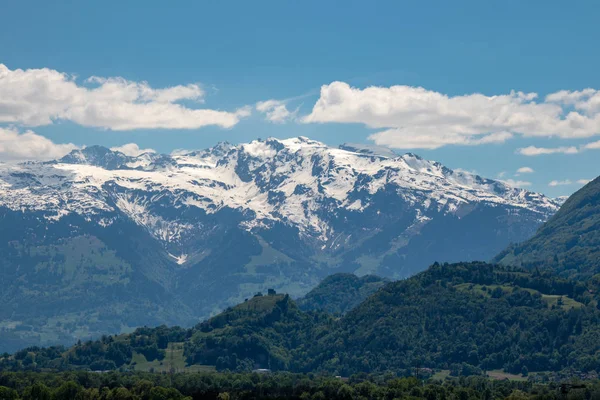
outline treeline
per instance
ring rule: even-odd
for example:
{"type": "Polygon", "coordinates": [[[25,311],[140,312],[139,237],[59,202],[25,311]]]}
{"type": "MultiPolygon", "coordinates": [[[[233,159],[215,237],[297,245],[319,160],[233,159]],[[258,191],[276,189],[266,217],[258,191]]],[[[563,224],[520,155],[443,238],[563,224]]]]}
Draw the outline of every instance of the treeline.
{"type": "MultiPolygon", "coordinates": [[[[285,373],[267,374],[247,373],[243,374],[225,373],[188,374],[107,373],[103,374],[85,372],[53,373],[22,372],[18,373],[0,372],[0,400],[128,400],[239,399],[303,399],[358,400],[419,399],[434,400],[438,399],[477,400],[508,399],[514,400],[529,399],[549,400],[566,398],[565,387],[559,385],[537,384],[526,382],[494,381],[481,377],[459,377],[442,381],[431,379],[423,381],[414,377],[399,378],[391,374],[373,376],[361,374],[345,379],[323,376],[285,373]]],[[[569,392],[569,399],[600,399],[600,383],[588,382],[569,392]]]]}
{"type": "Polygon", "coordinates": [[[175,327],[160,326],[156,328],[141,327],[137,329],[131,334],[115,336],[103,336],[99,339],[94,341],[78,342],[74,347],[53,346],[44,348],[38,347],[31,347],[20,350],[12,355],[6,354],[0,356],[0,370],[32,370],[49,369],[59,371],[73,369],[89,369],[93,371],[100,371],[115,370],[131,364],[134,352],[142,354],[148,361],[163,360],[169,343],[186,341],[192,334],[193,330],[175,327]]]}

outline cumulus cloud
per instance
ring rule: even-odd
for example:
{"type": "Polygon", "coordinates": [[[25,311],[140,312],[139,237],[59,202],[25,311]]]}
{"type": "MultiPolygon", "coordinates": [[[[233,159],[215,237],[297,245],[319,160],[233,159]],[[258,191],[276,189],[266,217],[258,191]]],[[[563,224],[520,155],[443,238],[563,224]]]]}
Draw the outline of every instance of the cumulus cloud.
{"type": "Polygon", "coordinates": [[[200,108],[192,108],[179,103],[183,101],[190,103],[202,103],[204,99],[204,92],[198,84],[181,85],[158,89],[152,88],[147,82],[132,82],[119,77],[108,78],[94,77],[86,79],[83,84],[78,84],[74,76],[47,68],[22,70],[18,69],[12,70],[0,63],[0,123],[11,123],[32,126],[48,125],[60,120],[70,121],[81,125],[116,130],[151,129],[195,129],[210,125],[231,129],[240,119],[250,114],[250,108],[246,107],[231,112],[200,108]]]}
{"type": "Polygon", "coordinates": [[[578,147],[574,146],[567,146],[551,148],[538,147],[534,146],[530,146],[523,148],[518,149],[516,153],[527,156],[534,156],[552,154],[577,154],[583,151],[600,149],[600,141],[596,141],[589,143],[585,144],[578,147]]]}
{"type": "Polygon", "coordinates": [[[518,187],[522,188],[524,187],[531,186],[532,183],[528,181],[517,180],[509,179],[505,179],[500,181],[512,187],[518,187]]]}
{"type": "Polygon", "coordinates": [[[574,183],[572,181],[567,179],[568,180],[553,180],[550,182],[549,182],[548,186],[554,187],[559,186],[570,185],[574,183]]]}
{"type": "Polygon", "coordinates": [[[574,146],[565,147],[549,148],[545,148],[533,146],[529,146],[527,147],[518,149],[516,153],[527,156],[534,156],[552,154],[577,154],[580,150],[574,146]]]}
{"type": "Polygon", "coordinates": [[[266,119],[271,122],[276,123],[284,123],[295,118],[298,110],[293,111],[289,111],[286,105],[286,101],[270,99],[272,100],[263,101],[256,103],[256,110],[264,114],[266,119]]]}
{"type": "Polygon", "coordinates": [[[135,143],[129,143],[121,146],[111,147],[111,150],[120,152],[128,156],[135,157],[145,153],[156,153],[155,149],[142,149],[135,143]]]}
{"type": "Polygon", "coordinates": [[[539,96],[535,93],[514,92],[492,96],[475,93],[458,96],[450,96],[420,87],[402,86],[355,88],[344,82],[333,82],[321,87],[320,96],[310,113],[301,120],[306,123],[358,123],[380,130],[369,137],[378,144],[396,148],[437,148],[448,145],[476,145],[488,143],[502,143],[515,135],[547,137],[574,138],[590,137],[600,133],[600,93],[591,89],[580,92],[560,92],[547,96],[544,101],[536,101],[539,96]]]}
{"type": "Polygon", "coordinates": [[[584,145],[584,146],[581,147],[584,149],[600,149],[600,141],[596,141],[584,145]]]}
{"type": "Polygon", "coordinates": [[[576,110],[587,116],[596,116],[600,111],[600,91],[590,88],[579,91],[571,91],[563,90],[546,96],[546,102],[559,104],[572,107],[576,110]]]}
{"type": "Polygon", "coordinates": [[[535,172],[532,168],[528,167],[522,167],[518,169],[517,168],[517,173],[520,174],[524,174],[533,173],[535,172]]]}
{"type": "Polygon", "coordinates": [[[5,161],[15,161],[38,160],[45,161],[60,158],[78,147],[73,144],[57,144],[46,138],[30,130],[20,133],[16,129],[8,128],[0,128],[0,160],[5,161]]]}
{"type": "Polygon", "coordinates": [[[585,185],[592,181],[589,179],[579,179],[575,181],[569,180],[571,179],[568,179],[564,180],[553,180],[547,185],[553,187],[560,186],[564,186],[577,184],[581,185],[585,185]]]}

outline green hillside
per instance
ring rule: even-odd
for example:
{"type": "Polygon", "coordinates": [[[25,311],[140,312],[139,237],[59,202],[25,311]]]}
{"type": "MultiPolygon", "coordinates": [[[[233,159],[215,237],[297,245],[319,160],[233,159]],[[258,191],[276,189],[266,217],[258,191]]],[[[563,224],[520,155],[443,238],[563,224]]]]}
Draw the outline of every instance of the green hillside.
{"type": "Polygon", "coordinates": [[[408,369],[419,365],[444,369],[465,368],[484,370],[504,369],[508,372],[559,370],[569,367],[586,370],[599,368],[600,334],[598,300],[583,283],[556,278],[549,274],[530,273],[520,269],[480,263],[433,265],[429,270],[410,279],[388,284],[344,317],[336,329],[320,340],[317,350],[309,354],[310,368],[320,368],[346,373],[362,371],[408,369]]]}
{"type": "Polygon", "coordinates": [[[519,374],[525,372],[574,370],[587,372],[600,370],[600,311],[598,307],[598,288],[593,281],[585,282],[560,278],[547,273],[531,272],[518,268],[479,263],[437,264],[413,278],[387,284],[341,318],[317,311],[304,312],[286,295],[257,296],[190,329],[174,328],[141,328],[130,334],[81,343],[71,348],[29,348],[1,358],[0,367],[16,369],[69,369],[161,371],[169,370],[192,371],[214,369],[244,371],[260,368],[301,372],[326,372],[346,376],[359,372],[409,371],[417,366],[478,374],[484,369],[519,374]]]}
{"type": "Polygon", "coordinates": [[[600,272],[600,178],[596,178],[570,197],[553,217],[539,229],[535,236],[523,243],[510,247],[496,257],[495,261],[503,264],[521,266],[528,268],[550,269],[564,276],[586,279],[600,272]]]}
{"type": "Polygon", "coordinates": [[[387,279],[372,275],[368,275],[361,277],[347,273],[338,273],[325,278],[322,282],[303,297],[297,300],[298,305],[303,311],[319,310],[328,312],[334,314],[344,314],[354,308],[388,282],[387,279]]]}

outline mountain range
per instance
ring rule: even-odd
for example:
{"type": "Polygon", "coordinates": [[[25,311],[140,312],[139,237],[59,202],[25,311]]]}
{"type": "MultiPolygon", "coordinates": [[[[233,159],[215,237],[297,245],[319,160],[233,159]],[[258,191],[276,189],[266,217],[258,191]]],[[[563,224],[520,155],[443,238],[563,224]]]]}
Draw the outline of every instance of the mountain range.
{"type": "Polygon", "coordinates": [[[299,297],[330,273],[376,274],[391,279],[407,278],[436,261],[490,260],[510,243],[525,241],[559,209],[559,201],[467,172],[450,169],[412,154],[399,155],[374,147],[346,145],[336,148],[302,137],[284,140],[270,139],[237,145],[222,143],[210,149],[165,155],[150,152],[131,156],[96,145],[77,150],[56,161],[0,165],[0,301],[0,328],[3,338],[0,350],[15,349],[31,344],[71,343],[77,339],[130,331],[136,326],[165,324],[190,326],[202,319],[269,287],[299,297]]]}
{"type": "Polygon", "coordinates": [[[593,275],[598,246],[591,233],[598,215],[597,179],[570,197],[559,212],[541,227],[534,237],[520,245],[510,246],[495,258],[503,260],[512,256],[515,263],[530,252],[540,261],[523,261],[521,267],[480,262],[436,263],[411,278],[393,281],[369,275],[360,277],[345,273],[332,274],[296,302],[288,295],[269,290],[267,295],[258,294],[188,329],[179,327],[138,328],[132,333],[79,342],[71,347],[28,348],[0,357],[0,368],[11,369],[90,370],[181,371],[233,370],[241,372],[261,368],[305,373],[316,372],[346,376],[358,373],[387,373],[409,375],[413,369],[422,367],[427,371],[446,370],[456,375],[478,375],[490,370],[502,370],[506,373],[527,375],[532,372],[537,380],[550,376],[575,376],[596,377],[600,367],[600,274],[593,275]],[[551,251],[547,241],[554,244],[558,261],[575,257],[581,268],[568,268],[543,254],[551,251]],[[562,245],[565,235],[571,244],[566,252],[562,245]]]}

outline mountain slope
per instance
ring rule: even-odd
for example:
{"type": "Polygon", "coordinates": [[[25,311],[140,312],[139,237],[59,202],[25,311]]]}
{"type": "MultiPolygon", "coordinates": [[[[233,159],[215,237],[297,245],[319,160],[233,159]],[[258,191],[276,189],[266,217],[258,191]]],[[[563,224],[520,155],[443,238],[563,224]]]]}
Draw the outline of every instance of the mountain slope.
{"type": "Polygon", "coordinates": [[[530,239],[522,243],[507,249],[496,257],[496,261],[504,264],[523,266],[530,268],[550,269],[563,275],[584,278],[600,273],[600,178],[596,178],[570,197],[553,217],[539,229],[537,233],[530,239]]]}
{"type": "Polygon", "coordinates": [[[470,371],[501,369],[514,373],[525,371],[559,371],[563,370],[596,371],[600,368],[600,314],[597,282],[585,282],[562,279],[547,273],[530,273],[522,269],[481,263],[436,264],[414,277],[386,285],[340,319],[325,313],[301,311],[287,295],[257,296],[189,329],[159,327],[154,329],[140,328],[132,334],[81,343],[69,349],[26,349],[0,362],[6,368],[24,368],[37,361],[36,368],[140,368],[157,359],[164,360],[166,352],[176,346],[184,349],[176,362],[190,370],[214,367],[218,369],[245,370],[264,368],[302,372],[325,372],[347,376],[359,372],[411,371],[415,366],[470,371]]]}
{"type": "Polygon", "coordinates": [[[386,279],[371,275],[359,277],[353,274],[343,273],[338,273],[325,278],[319,285],[314,288],[304,296],[296,301],[300,309],[307,311],[324,311],[333,314],[344,314],[354,308],[388,282],[386,279]]]}
{"type": "Polygon", "coordinates": [[[525,368],[530,371],[557,371],[567,368],[592,372],[600,366],[600,313],[596,285],[561,279],[549,274],[533,274],[520,269],[480,263],[435,264],[415,277],[387,284],[339,320],[317,313],[300,314],[291,303],[284,306],[287,312],[273,311],[250,318],[226,312],[219,319],[219,323],[209,322],[199,325],[200,332],[194,333],[185,350],[189,361],[207,363],[206,353],[214,359],[229,357],[226,368],[267,367],[305,372],[325,371],[346,376],[359,372],[411,370],[416,365],[432,368],[495,369],[519,373],[525,368]],[[244,353],[243,359],[232,360],[235,345],[248,350],[250,342],[256,345],[255,350],[244,353]],[[269,360],[282,359],[277,355],[285,355],[285,362],[267,364],[269,360]],[[252,335],[241,340],[241,332],[252,335]]]}
{"type": "Polygon", "coordinates": [[[90,225],[79,215],[70,215],[48,225],[39,213],[17,213],[0,209],[0,224],[6,229],[0,229],[0,268],[3,285],[0,291],[0,301],[4,304],[0,309],[0,350],[11,350],[32,344],[57,343],[70,344],[77,340],[123,331],[129,331],[143,324],[193,324],[196,320],[191,308],[172,295],[175,279],[172,263],[155,244],[154,240],[140,227],[128,220],[120,219],[108,227],[90,225]]]}
{"type": "MultiPolygon", "coordinates": [[[[6,306],[0,312],[2,337],[31,344],[67,343],[109,332],[124,332],[139,324],[172,323],[186,325],[212,314],[270,287],[297,297],[303,295],[326,276],[338,271],[405,279],[435,261],[489,259],[511,243],[526,239],[557,210],[557,203],[545,196],[445,167],[412,154],[398,155],[379,149],[348,145],[338,149],[302,137],[283,140],[270,139],[237,145],[222,143],[211,149],[165,155],[147,153],[132,157],[96,145],[75,151],[59,160],[44,163],[0,164],[0,278],[2,285],[0,296],[6,306]],[[54,306],[39,307],[40,301],[54,306]]],[[[6,349],[8,340],[0,340],[0,350],[6,349]]]]}
{"type": "Polygon", "coordinates": [[[408,369],[418,365],[430,367],[449,368],[454,364],[466,364],[483,369],[503,369],[517,374],[524,366],[530,371],[559,370],[569,366],[577,369],[594,370],[599,364],[597,339],[600,335],[598,301],[582,283],[558,279],[550,275],[534,275],[519,269],[504,268],[482,263],[462,263],[453,265],[439,264],[412,278],[388,284],[341,319],[338,329],[323,337],[311,353],[313,365],[343,373],[374,370],[408,369]]]}

